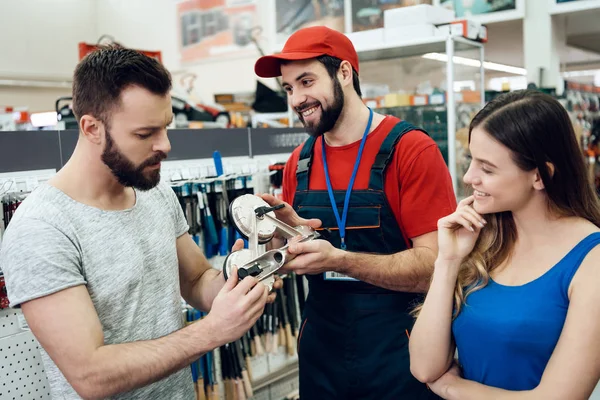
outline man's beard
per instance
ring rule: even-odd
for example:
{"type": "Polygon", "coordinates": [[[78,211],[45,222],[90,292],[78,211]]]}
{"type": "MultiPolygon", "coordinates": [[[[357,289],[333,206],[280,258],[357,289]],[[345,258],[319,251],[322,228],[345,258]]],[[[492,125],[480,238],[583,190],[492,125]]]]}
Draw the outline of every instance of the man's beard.
{"type": "Polygon", "coordinates": [[[111,171],[121,185],[144,191],[154,188],[160,181],[160,170],[158,169],[149,171],[146,175],[143,170],[148,166],[157,164],[166,158],[166,153],[160,152],[136,167],[127,157],[118,150],[112,138],[108,129],[106,131],[106,145],[101,158],[104,163],[111,171]]]}
{"type": "Polygon", "coordinates": [[[340,83],[337,78],[332,78],[333,94],[333,102],[331,106],[326,109],[318,102],[296,108],[300,120],[310,135],[314,137],[317,137],[332,130],[337,122],[340,116],[344,106],[344,98],[342,88],[340,83]],[[302,112],[319,105],[321,106],[321,118],[316,122],[307,124],[302,116],[302,112]]]}

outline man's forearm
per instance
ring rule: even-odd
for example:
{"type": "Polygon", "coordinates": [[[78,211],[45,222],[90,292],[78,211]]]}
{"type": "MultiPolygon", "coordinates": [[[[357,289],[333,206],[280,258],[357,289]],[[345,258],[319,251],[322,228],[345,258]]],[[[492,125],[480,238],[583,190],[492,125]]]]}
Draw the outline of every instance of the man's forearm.
{"type": "Polygon", "coordinates": [[[145,386],[164,378],[188,366],[204,354],[221,345],[213,331],[209,326],[206,320],[201,320],[189,326],[159,339],[103,346],[97,349],[87,364],[80,369],[80,374],[72,384],[82,397],[89,399],[99,399],[145,386]]]}
{"type": "Polygon", "coordinates": [[[431,249],[424,247],[417,247],[390,255],[381,255],[362,253],[344,252],[340,259],[337,271],[371,284],[391,290],[406,292],[425,292],[429,286],[436,255],[431,249]]]}
{"type": "Polygon", "coordinates": [[[214,299],[225,284],[225,279],[223,273],[211,267],[205,271],[194,285],[191,291],[191,296],[185,299],[187,303],[196,309],[201,311],[208,312],[210,311],[214,299]]]}

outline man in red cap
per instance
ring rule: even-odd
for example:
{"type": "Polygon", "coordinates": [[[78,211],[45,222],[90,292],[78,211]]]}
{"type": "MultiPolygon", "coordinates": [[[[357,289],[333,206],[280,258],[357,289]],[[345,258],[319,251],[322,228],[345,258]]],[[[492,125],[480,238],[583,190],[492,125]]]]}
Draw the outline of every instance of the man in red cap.
{"type": "MultiPolygon", "coordinates": [[[[410,374],[407,338],[414,322],[409,314],[412,305],[428,287],[437,253],[437,220],[455,210],[456,201],[449,172],[436,143],[423,131],[398,118],[375,113],[363,103],[358,79],[359,65],[357,53],[346,35],[319,25],[299,30],[290,37],[281,53],[260,58],[255,64],[255,72],[262,77],[281,77],[290,103],[311,137],[295,150],[286,164],[283,181],[283,198],[288,205],[277,212],[279,218],[293,225],[306,224],[320,229],[325,239],[304,243],[291,243],[289,251],[297,257],[287,263],[286,270],[307,275],[309,287],[298,344],[300,371],[300,395],[302,399],[418,399],[435,398],[434,394],[410,374]]],[[[262,195],[272,205],[281,204],[274,196],[262,195]]]]}

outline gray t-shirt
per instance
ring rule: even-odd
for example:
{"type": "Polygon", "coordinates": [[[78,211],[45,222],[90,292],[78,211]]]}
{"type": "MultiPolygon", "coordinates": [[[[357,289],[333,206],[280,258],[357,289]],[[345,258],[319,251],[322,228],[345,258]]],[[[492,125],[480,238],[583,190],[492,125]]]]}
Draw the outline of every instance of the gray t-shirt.
{"type": "MultiPolygon", "coordinates": [[[[159,338],[182,328],[184,321],[181,304],[176,238],[188,231],[188,226],[177,198],[169,186],[163,183],[148,191],[136,191],[136,204],[130,209],[119,211],[104,211],[75,201],[56,188],[47,184],[41,185],[21,204],[6,230],[0,250],[0,269],[4,272],[9,299],[12,306],[77,285],[86,285],[102,325],[106,345],[159,338]]],[[[196,399],[190,367],[184,369],[160,381],[140,389],[114,397],[114,399],[196,399]]],[[[50,385],[53,399],[80,399],[43,348],[41,354],[50,385]]]]}

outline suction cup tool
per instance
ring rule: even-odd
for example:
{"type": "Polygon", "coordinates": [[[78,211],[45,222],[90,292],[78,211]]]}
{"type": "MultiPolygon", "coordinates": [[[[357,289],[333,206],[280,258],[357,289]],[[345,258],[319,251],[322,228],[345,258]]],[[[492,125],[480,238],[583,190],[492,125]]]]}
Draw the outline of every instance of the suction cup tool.
{"type": "MultiPolygon", "coordinates": [[[[238,279],[241,280],[248,276],[252,276],[257,278],[268,287],[269,291],[272,291],[275,278],[272,274],[265,277],[259,276],[269,272],[273,267],[268,264],[264,264],[263,260],[256,260],[253,256],[252,252],[248,249],[242,249],[228,255],[224,262],[223,269],[224,276],[227,281],[231,275],[231,271],[235,265],[238,269],[238,279]]],[[[282,261],[282,257],[278,257],[277,260],[282,261]]]]}
{"type": "MultiPolygon", "coordinates": [[[[235,225],[236,229],[247,241],[253,233],[253,220],[256,220],[256,233],[259,244],[267,244],[273,237],[277,228],[276,224],[271,219],[265,218],[257,218],[255,210],[262,207],[268,208],[269,204],[256,195],[247,194],[238,197],[231,202],[230,207],[230,212],[231,222],[235,225]]],[[[275,213],[272,211],[266,214],[275,219],[275,213]]]]}
{"type": "MultiPolygon", "coordinates": [[[[231,253],[226,257],[223,267],[223,271],[225,279],[229,279],[233,266],[237,266],[238,269],[248,263],[254,258],[252,252],[248,249],[241,249],[241,250],[231,253]]],[[[239,275],[243,275],[245,274],[238,271],[238,278],[243,278],[239,275]]]]}

